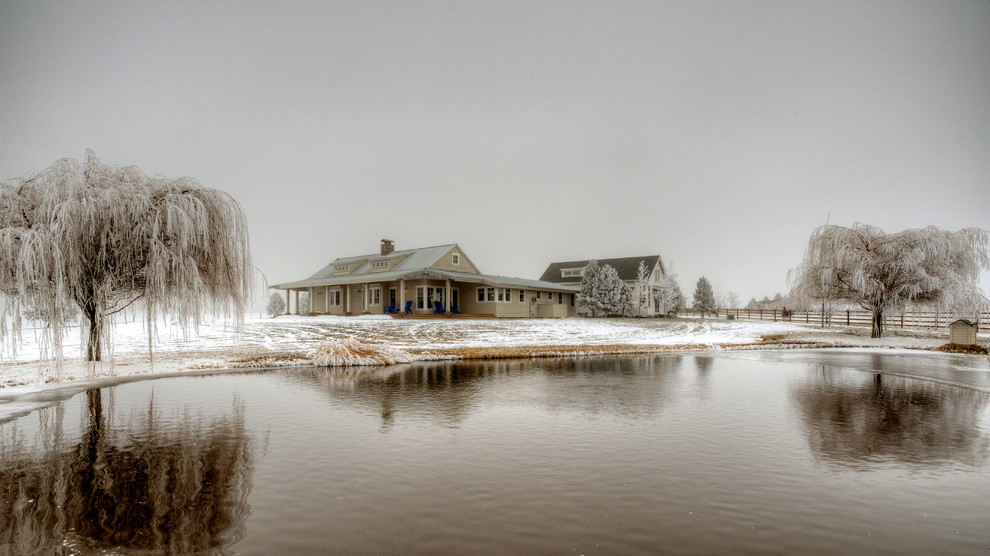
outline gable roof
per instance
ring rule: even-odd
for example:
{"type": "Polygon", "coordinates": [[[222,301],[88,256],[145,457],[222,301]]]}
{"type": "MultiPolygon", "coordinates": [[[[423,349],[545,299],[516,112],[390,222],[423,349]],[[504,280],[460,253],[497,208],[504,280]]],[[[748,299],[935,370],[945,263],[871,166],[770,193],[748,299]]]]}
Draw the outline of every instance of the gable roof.
{"type": "Polygon", "coordinates": [[[574,287],[551,282],[447,270],[431,268],[455,247],[461,252],[457,243],[424,248],[396,251],[384,256],[377,254],[338,258],[308,278],[303,280],[272,285],[271,288],[282,289],[293,289],[310,287],[337,286],[349,284],[386,282],[403,279],[429,279],[442,280],[447,279],[505,287],[520,287],[524,288],[575,293],[577,291],[574,287]],[[371,263],[390,259],[399,259],[398,263],[388,271],[371,273],[371,263]],[[356,263],[360,265],[348,274],[334,276],[334,265],[356,263]]]}
{"type": "Polygon", "coordinates": [[[405,258],[390,270],[394,272],[427,268],[434,264],[449,251],[458,246],[456,244],[445,245],[396,251],[383,256],[378,253],[357,256],[337,258],[330,263],[302,282],[333,278],[335,265],[358,262],[362,263],[359,267],[350,272],[347,276],[354,276],[366,274],[370,274],[371,260],[378,261],[405,258]]]}
{"type": "MultiPolygon", "coordinates": [[[[648,269],[652,270],[658,263],[662,273],[666,271],[659,255],[649,255],[649,256],[602,259],[595,259],[600,267],[608,265],[615,269],[622,281],[632,281],[637,279],[639,262],[644,261],[648,269]]],[[[569,269],[583,269],[592,259],[587,260],[551,263],[540,277],[540,281],[560,283],[575,283],[580,282],[580,276],[568,277],[562,277],[561,271],[569,269]]]]}

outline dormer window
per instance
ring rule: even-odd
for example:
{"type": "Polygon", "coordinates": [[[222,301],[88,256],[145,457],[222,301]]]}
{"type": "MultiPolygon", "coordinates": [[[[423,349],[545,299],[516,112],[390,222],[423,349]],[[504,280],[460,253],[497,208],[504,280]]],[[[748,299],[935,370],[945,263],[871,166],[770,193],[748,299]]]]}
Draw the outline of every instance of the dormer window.
{"type": "Polygon", "coordinates": [[[460,258],[458,253],[452,253],[451,263],[454,265],[459,265],[460,258]]]}
{"type": "Polygon", "coordinates": [[[350,265],[334,265],[334,274],[337,275],[346,274],[350,272],[350,265]]]}
{"type": "Polygon", "coordinates": [[[580,268],[576,269],[561,269],[561,277],[580,277],[583,269],[580,268]]]}

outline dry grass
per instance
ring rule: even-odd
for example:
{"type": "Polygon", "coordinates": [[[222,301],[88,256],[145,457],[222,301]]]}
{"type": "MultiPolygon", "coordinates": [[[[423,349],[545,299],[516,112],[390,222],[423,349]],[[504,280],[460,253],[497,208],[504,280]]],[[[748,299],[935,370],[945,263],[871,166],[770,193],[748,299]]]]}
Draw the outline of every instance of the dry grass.
{"type": "Polygon", "coordinates": [[[952,343],[948,343],[933,349],[936,351],[947,353],[967,354],[978,355],[990,355],[986,347],[978,345],[968,345],[952,343]]]}
{"type": "MultiPolygon", "coordinates": [[[[518,359],[525,358],[571,357],[611,355],[631,355],[721,350],[781,348],[794,346],[768,342],[763,344],[704,344],[658,345],[654,346],[644,345],[611,344],[599,345],[570,345],[487,347],[443,348],[426,351],[409,350],[416,355],[437,355],[448,358],[452,357],[468,360],[518,359]]],[[[803,342],[800,347],[833,347],[819,342],[803,342]]]]}

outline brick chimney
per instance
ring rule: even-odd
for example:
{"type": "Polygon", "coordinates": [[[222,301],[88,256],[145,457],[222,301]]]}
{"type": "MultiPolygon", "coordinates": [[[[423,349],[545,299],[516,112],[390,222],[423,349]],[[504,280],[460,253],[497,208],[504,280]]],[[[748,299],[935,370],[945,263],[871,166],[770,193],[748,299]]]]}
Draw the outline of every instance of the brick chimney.
{"type": "Polygon", "coordinates": [[[390,255],[394,250],[394,241],[386,239],[381,239],[381,248],[380,252],[381,256],[390,255]]]}

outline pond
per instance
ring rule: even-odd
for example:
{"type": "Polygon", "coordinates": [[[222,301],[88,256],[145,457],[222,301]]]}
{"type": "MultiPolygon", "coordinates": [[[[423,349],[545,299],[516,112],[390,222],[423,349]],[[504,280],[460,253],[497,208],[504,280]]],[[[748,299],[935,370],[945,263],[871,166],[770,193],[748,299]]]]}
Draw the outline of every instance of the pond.
{"type": "Polygon", "coordinates": [[[895,375],[917,359],[862,354],[754,353],[445,363],[352,370],[302,368],[137,381],[68,395],[3,423],[0,441],[0,553],[97,553],[202,552],[248,554],[401,553],[542,554],[767,553],[986,553],[990,548],[990,399],[985,362],[960,371],[949,357],[926,359],[937,381],[895,375]]]}

